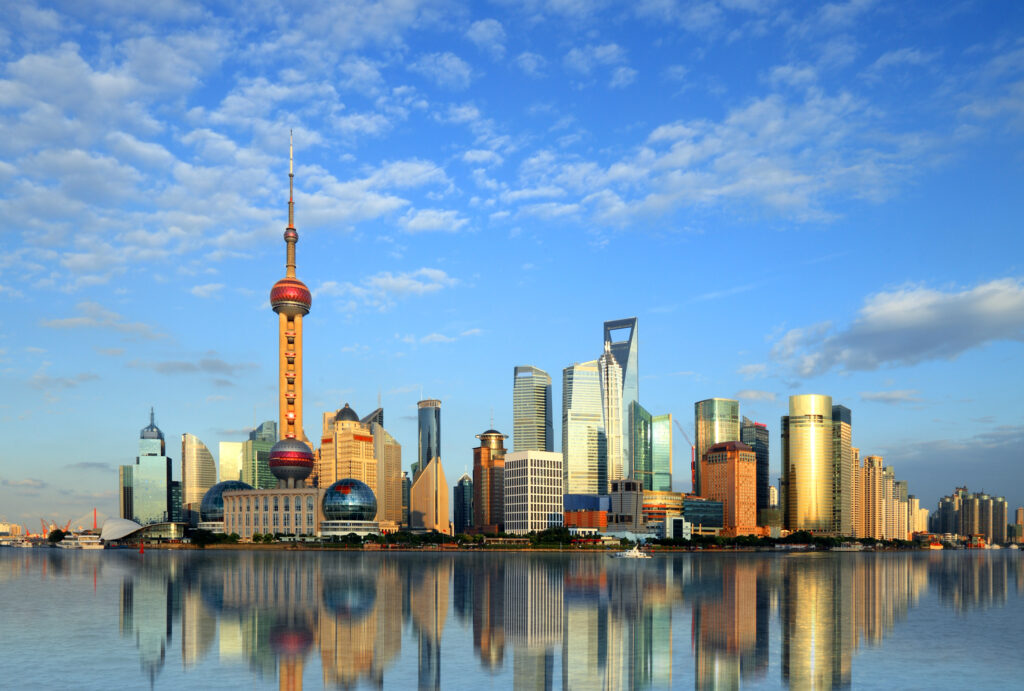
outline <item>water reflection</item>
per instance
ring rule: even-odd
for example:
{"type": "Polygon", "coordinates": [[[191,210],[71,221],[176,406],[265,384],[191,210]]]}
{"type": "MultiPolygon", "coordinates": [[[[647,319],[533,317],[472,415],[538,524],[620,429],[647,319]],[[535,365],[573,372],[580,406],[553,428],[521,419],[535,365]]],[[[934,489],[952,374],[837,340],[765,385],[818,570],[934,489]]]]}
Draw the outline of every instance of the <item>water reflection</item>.
{"type": "Polygon", "coordinates": [[[297,690],[316,679],[325,688],[381,687],[415,682],[420,690],[487,685],[532,689],[639,689],[690,686],[703,689],[733,689],[750,684],[786,685],[795,688],[844,688],[856,683],[855,657],[862,646],[880,646],[930,594],[939,609],[964,614],[1002,606],[1024,593],[1024,570],[1016,553],[729,555],[676,555],[633,564],[595,555],[519,554],[404,554],[233,552],[67,554],[60,550],[4,551],[0,555],[0,581],[8,590],[41,578],[118,583],[118,631],[137,651],[141,685],[177,685],[196,666],[247,667],[251,675],[237,681],[297,690]]]}

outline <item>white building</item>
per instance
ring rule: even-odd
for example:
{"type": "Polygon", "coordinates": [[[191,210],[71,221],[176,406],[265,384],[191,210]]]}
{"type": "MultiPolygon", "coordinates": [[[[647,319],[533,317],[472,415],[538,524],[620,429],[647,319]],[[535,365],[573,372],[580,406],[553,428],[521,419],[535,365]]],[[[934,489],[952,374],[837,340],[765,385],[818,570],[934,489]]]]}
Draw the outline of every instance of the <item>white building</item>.
{"type": "Polygon", "coordinates": [[[549,527],[562,525],[564,484],[563,477],[563,455],[557,452],[523,451],[505,455],[504,483],[505,532],[516,534],[524,534],[534,531],[542,531],[549,527]]]}

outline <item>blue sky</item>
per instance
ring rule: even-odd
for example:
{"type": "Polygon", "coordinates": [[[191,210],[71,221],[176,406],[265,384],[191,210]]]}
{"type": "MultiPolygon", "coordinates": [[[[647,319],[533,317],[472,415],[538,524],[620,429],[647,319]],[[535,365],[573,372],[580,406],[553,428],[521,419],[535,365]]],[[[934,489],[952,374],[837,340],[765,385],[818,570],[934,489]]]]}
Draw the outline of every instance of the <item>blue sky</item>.
{"type": "MultiPolygon", "coordinates": [[[[0,272],[0,516],[19,521],[77,517],[92,507],[116,514],[116,465],[131,462],[151,404],[177,462],[182,432],[195,433],[213,449],[276,414],[276,319],[268,307],[268,289],[283,273],[289,129],[295,132],[298,274],[315,294],[306,329],[306,432],[315,438],[321,412],[348,402],[363,415],[381,399],[407,468],[415,456],[415,403],[422,395],[443,400],[443,458],[451,484],[470,466],[474,435],[492,425],[511,433],[512,368],[530,363],[552,373],[558,403],[562,368],[600,355],[604,320],[639,317],[641,401],[654,414],[673,412],[691,430],[694,401],[713,396],[738,397],[742,413],[770,425],[774,482],[780,463],[778,428],[790,394],[823,393],[853,409],[853,441],[866,454],[882,454],[927,508],[960,483],[1022,503],[1024,272],[1021,257],[1024,109],[1024,6],[1015,2],[786,3],[563,0],[472,3],[352,0],[334,3],[249,3],[240,15],[232,3],[18,3],[0,26],[0,212],[5,246],[0,272]]],[[[687,446],[676,438],[677,489],[689,489],[687,446]]]]}

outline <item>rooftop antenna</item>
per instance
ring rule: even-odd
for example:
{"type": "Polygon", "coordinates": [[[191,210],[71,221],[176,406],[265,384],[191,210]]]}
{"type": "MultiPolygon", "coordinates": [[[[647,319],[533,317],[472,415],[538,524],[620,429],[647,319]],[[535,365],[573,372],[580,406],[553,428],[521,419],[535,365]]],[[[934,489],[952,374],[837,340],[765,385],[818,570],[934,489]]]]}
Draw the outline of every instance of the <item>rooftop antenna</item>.
{"type": "Polygon", "coordinates": [[[491,407],[490,412],[490,429],[494,429],[494,420],[493,407],[491,407]]]}
{"type": "Polygon", "coordinates": [[[380,386],[378,389],[378,394],[377,398],[378,408],[382,408],[382,394],[380,386]]]}

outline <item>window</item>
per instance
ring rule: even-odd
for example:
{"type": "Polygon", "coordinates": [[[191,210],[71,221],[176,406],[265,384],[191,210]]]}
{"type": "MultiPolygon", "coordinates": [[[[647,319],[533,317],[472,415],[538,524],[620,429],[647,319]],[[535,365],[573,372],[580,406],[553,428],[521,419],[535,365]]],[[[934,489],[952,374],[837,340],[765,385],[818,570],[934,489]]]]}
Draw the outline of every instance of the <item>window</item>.
{"type": "Polygon", "coordinates": [[[306,511],[309,512],[313,512],[314,508],[313,507],[313,497],[311,496],[307,496],[306,499],[306,511]]]}
{"type": "Polygon", "coordinates": [[[273,509],[275,513],[279,510],[279,499],[276,495],[273,498],[273,509]]]}
{"type": "Polygon", "coordinates": [[[278,514],[274,512],[272,523],[275,528],[278,526],[278,514]]]}
{"type": "Polygon", "coordinates": [[[290,510],[290,500],[288,496],[283,497],[283,508],[285,512],[291,511],[290,510]]]}
{"type": "Polygon", "coordinates": [[[289,527],[290,523],[290,514],[288,513],[284,513],[283,516],[283,524],[285,527],[289,527]]]}
{"type": "MultiPolygon", "coordinates": [[[[263,510],[264,512],[268,511],[268,497],[264,495],[263,500],[263,510]]],[[[257,500],[258,502],[258,497],[257,500]]]]}

